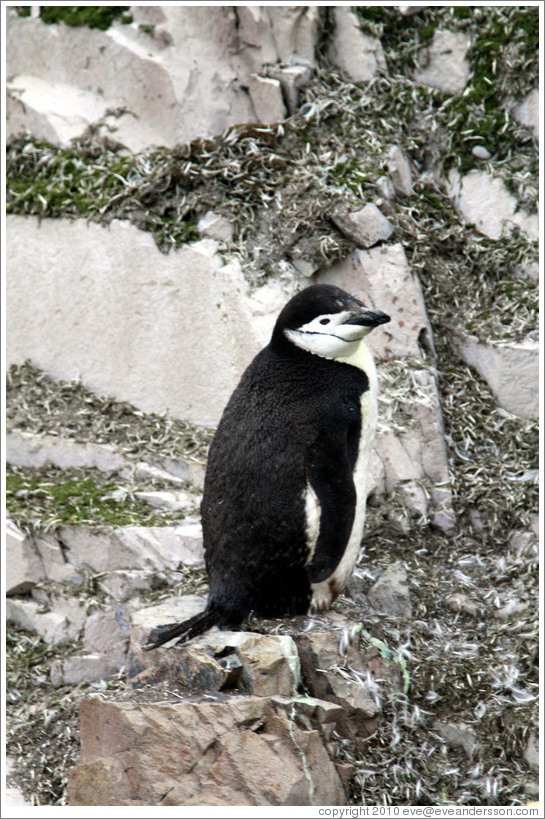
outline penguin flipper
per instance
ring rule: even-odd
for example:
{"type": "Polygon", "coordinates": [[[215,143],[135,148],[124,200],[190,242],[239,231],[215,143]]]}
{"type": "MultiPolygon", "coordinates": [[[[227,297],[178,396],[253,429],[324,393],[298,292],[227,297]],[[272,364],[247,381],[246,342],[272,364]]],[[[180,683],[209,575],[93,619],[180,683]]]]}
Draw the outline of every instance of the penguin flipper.
{"type": "Polygon", "coordinates": [[[355,457],[351,451],[353,445],[347,432],[347,427],[340,418],[333,428],[323,432],[312,451],[307,468],[310,484],[316,495],[321,509],[319,533],[312,558],[308,566],[308,575],[313,584],[325,580],[335,569],[344,554],[350,536],[356,508],[356,491],[352,474],[355,457]]]}
{"type": "Polygon", "coordinates": [[[220,613],[216,610],[208,610],[208,609],[181,623],[168,624],[155,627],[150,634],[147,643],[143,648],[146,652],[159,647],[179,636],[176,645],[182,644],[203,633],[213,626],[221,623],[222,619],[220,613]]]}

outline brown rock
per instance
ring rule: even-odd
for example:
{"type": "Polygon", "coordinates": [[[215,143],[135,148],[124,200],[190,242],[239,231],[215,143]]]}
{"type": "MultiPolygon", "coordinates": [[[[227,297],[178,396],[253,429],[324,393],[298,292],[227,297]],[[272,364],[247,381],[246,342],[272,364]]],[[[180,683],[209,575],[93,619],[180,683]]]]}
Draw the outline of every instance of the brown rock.
{"type": "Polygon", "coordinates": [[[298,717],[295,704],[286,708],[270,699],[252,696],[224,698],[220,701],[139,703],[114,701],[102,695],[92,695],[82,700],[80,712],[81,755],[79,765],[69,773],[68,805],[195,805],[340,805],[345,803],[344,789],[319,732],[298,717]]]}
{"type": "Polygon", "coordinates": [[[342,707],[344,714],[338,719],[336,729],[343,736],[364,738],[375,730],[381,709],[382,686],[386,680],[397,688],[401,688],[399,669],[392,664],[386,664],[375,647],[362,648],[357,640],[349,642],[343,655],[340,650],[340,632],[311,632],[296,637],[301,664],[302,680],[313,697],[335,703],[342,707]]]}
{"type": "Polygon", "coordinates": [[[129,659],[129,678],[134,686],[152,683],[166,682],[173,686],[216,690],[236,686],[247,692],[261,696],[282,695],[291,696],[297,688],[300,678],[300,668],[296,645],[291,637],[284,635],[260,634],[245,631],[235,632],[213,630],[183,646],[166,646],[146,653],[142,647],[147,643],[150,633],[157,625],[184,620],[203,610],[205,606],[205,598],[194,596],[180,597],[133,614],[129,659]]]}

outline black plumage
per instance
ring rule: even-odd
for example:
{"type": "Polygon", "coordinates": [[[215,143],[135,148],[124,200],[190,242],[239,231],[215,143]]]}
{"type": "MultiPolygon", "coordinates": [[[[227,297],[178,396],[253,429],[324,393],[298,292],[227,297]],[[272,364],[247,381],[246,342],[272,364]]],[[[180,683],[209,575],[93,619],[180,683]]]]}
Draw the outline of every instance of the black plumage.
{"type": "Polygon", "coordinates": [[[389,319],[384,314],[367,310],[361,303],[337,287],[319,285],[303,290],[288,303],[279,316],[270,342],[252,361],[227,404],[209,451],[201,509],[206,566],[209,577],[209,596],[206,611],[183,623],[159,627],[151,635],[148,649],[178,637],[181,643],[216,625],[239,625],[251,613],[266,617],[287,617],[308,612],[311,599],[311,584],[327,579],[342,556],[353,525],[356,492],[352,475],[358,452],[361,425],[360,398],[370,385],[366,373],[357,367],[312,353],[296,345],[286,334],[286,330],[296,330],[321,315],[349,311],[352,323],[372,327],[389,319]],[[304,494],[309,483],[320,504],[319,535],[310,549],[304,494]]]}

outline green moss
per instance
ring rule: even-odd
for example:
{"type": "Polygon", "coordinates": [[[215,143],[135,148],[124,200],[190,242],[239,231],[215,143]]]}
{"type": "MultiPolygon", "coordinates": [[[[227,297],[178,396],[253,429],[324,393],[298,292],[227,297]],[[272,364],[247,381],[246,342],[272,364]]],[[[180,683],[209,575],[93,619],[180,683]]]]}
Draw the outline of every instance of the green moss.
{"type": "Polygon", "coordinates": [[[93,470],[86,470],[85,474],[78,470],[59,470],[54,468],[38,470],[11,467],[6,474],[6,508],[9,515],[17,524],[31,530],[37,528],[47,529],[59,525],[98,525],[121,526],[133,525],[152,526],[182,519],[184,514],[163,514],[136,500],[128,492],[122,500],[110,496],[119,488],[116,484],[105,479],[103,475],[93,470]]]}
{"type": "Polygon", "coordinates": [[[131,23],[133,18],[130,12],[130,6],[57,6],[49,6],[45,5],[40,8],[40,17],[44,23],[53,24],[62,22],[69,26],[86,26],[93,29],[107,30],[115,20],[119,20],[123,23],[131,23]]]}

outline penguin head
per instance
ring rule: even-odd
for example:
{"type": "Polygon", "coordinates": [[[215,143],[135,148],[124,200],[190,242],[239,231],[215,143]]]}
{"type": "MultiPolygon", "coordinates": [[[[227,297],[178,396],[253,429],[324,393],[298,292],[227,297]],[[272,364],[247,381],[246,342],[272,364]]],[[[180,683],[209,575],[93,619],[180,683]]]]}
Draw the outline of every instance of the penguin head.
{"type": "Polygon", "coordinates": [[[390,317],[382,312],[369,309],[362,302],[336,286],[322,284],[308,287],[292,298],[286,305],[278,317],[273,334],[273,343],[285,345],[285,340],[299,348],[324,358],[333,359],[350,357],[355,351],[362,339],[375,327],[390,321],[390,317]]]}

